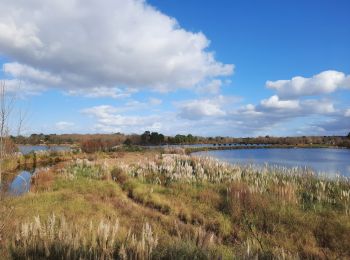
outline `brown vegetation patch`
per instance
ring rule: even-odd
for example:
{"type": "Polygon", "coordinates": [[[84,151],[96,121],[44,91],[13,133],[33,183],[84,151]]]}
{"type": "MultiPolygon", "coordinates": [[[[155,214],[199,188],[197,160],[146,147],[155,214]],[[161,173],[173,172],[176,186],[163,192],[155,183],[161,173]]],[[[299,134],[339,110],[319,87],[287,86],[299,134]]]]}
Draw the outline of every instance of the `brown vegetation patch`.
{"type": "Polygon", "coordinates": [[[52,185],[55,179],[56,173],[53,169],[44,169],[36,172],[34,176],[31,179],[31,191],[33,192],[37,192],[48,191],[52,190],[52,185]]]}

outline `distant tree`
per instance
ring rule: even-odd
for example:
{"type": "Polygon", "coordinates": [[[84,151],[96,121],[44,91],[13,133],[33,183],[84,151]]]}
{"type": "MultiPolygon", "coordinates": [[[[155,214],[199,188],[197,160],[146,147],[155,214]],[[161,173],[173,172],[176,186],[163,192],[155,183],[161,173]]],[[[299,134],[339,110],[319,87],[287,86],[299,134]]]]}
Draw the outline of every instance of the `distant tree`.
{"type": "Polygon", "coordinates": [[[124,141],[124,145],[130,146],[132,143],[131,139],[129,138],[128,138],[124,141]]]}
{"type": "Polygon", "coordinates": [[[186,142],[189,143],[194,143],[195,141],[195,137],[193,135],[189,134],[188,133],[186,140],[187,138],[186,142]]]}
{"type": "Polygon", "coordinates": [[[350,137],[350,131],[347,136],[349,139],[350,137]]]}
{"type": "Polygon", "coordinates": [[[150,131],[145,131],[141,136],[141,142],[144,144],[148,144],[150,140],[151,136],[150,131]]]}
{"type": "Polygon", "coordinates": [[[156,145],[160,145],[158,144],[164,143],[165,138],[163,134],[160,134],[156,132],[152,132],[150,135],[150,143],[156,145]]]}

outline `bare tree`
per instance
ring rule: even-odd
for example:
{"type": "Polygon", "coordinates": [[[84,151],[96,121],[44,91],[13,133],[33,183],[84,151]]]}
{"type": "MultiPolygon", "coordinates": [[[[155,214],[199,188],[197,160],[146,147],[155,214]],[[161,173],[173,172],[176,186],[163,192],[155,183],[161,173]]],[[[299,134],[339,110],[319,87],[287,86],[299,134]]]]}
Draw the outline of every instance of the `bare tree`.
{"type": "Polygon", "coordinates": [[[2,173],[3,169],[2,168],[4,159],[8,156],[8,140],[10,129],[10,121],[11,115],[13,111],[15,99],[15,95],[10,95],[7,90],[6,82],[4,81],[0,81],[0,185],[2,182],[2,173]]]}
{"type": "Polygon", "coordinates": [[[10,156],[14,149],[12,141],[10,138],[10,132],[17,130],[17,135],[20,135],[27,113],[21,109],[16,114],[14,110],[16,98],[17,97],[15,93],[11,93],[7,88],[6,81],[0,79],[0,258],[4,258],[1,254],[1,249],[4,245],[5,241],[3,238],[7,236],[11,231],[8,224],[11,221],[12,217],[13,208],[7,207],[5,203],[3,203],[4,196],[2,196],[4,191],[1,187],[2,182],[3,164],[5,159],[10,156]],[[17,128],[10,129],[12,124],[13,127],[18,122],[14,122],[14,116],[19,118],[18,124],[17,128]]]}

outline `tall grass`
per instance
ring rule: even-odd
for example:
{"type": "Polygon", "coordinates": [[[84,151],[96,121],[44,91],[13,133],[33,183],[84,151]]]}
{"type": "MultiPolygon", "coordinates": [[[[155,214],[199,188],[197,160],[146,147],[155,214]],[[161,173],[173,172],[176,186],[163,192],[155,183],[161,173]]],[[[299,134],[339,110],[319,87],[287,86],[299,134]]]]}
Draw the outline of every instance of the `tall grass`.
{"type": "Polygon", "coordinates": [[[350,179],[345,177],[337,176],[333,179],[318,175],[306,168],[291,168],[272,166],[267,165],[261,169],[250,165],[246,166],[229,164],[215,159],[174,154],[164,154],[153,160],[142,161],[131,164],[125,164],[111,165],[105,162],[101,164],[92,163],[86,160],[78,160],[65,171],[71,177],[88,177],[94,179],[112,179],[116,180],[124,175],[138,179],[147,183],[165,185],[181,182],[191,184],[212,183],[214,184],[240,182],[247,184],[247,188],[251,193],[268,194],[272,194],[285,203],[292,203],[300,205],[303,209],[312,210],[316,210],[323,207],[329,207],[343,212],[347,215],[350,215],[350,179]]]}
{"type": "MultiPolygon", "coordinates": [[[[270,258],[285,259],[312,258],[349,258],[350,228],[349,214],[350,204],[350,180],[339,176],[332,179],[316,175],[308,169],[267,166],[260,168],[228,164],[214,159],[176,154],[163,154],[150,159],[123,163],[112,160],[93,161],[76,160],[56,175],[63,178],[65,183],[74,183],[74,188],[78,185],[108,185],[108,189],[118,189],[118,193],[111,192],[107,199],[103,201],[102,189],[90,194],[92,187],[78,190],[80,198],[89,199],[125,213],[116,215],[122,219],[124,227],[117,222],[107,218],[95,219],[88,225],[79,222],[79,218],[69,221],[61,216],[57,218],[53,215],[46,220],[38,217],[30,221],[22,221],[11,239],[10,253],[13,258],[22,259],[38,259],[43,258],[62,259],[195,259],[270,258]],[[130,229],[130,225],[140,226],[136,221],[146,224],[138,230],[130,229]],[[117,207],[127,207],[129,211],[117,207]]],[[[68,191],[69,185],[64,185],[64,191],[68,191]]]]}
{"type": "Polygon", "coordinates": [[[16,259],[42,259],[46,258],[53,259],[113,259],[117,258],[124,259],[150,259],[153,251],[158,246],[158,238],[153,233],[151,226],[146,222],[139,234],[135,234],[130,231],[125,235],[119,224],[118,219],[113,222],[109,220],[101,220],[97,226],[91,222],[89,226],[84,226],[69,223],[64,217],[57,218],[54,214],[45,221],[36,216],[33,221],[22,223],[17,230],[11,245],[11,256],[16,259]]]}
{"type": "Polygon", "coordinates": [[[268,193],[272,193],[278,198],[283,201],[296,203],[306,209],[316,209],[320,207],[328,206],[341,211],[348,215],[350,214],[350,179],[338,176],[333,179],[317,175],[308,169],[302,168],[291,168],[272,166],[266,166],[263,168],[257,168],[253,166],[232,165],[210,158],[194,157],[183,155],[161,155],[158,159],[145,162],[139,162],[129,165],[118,165],[128,176],[137,178],[148,183],[166,185],[177,182],[182,182],[191,184],[206,183],[224,183],[241,182],[246,183],[250,192],[263,194],[268,193]]]}
{"type": "Polygon", "coordinates": [[[57,218],[54,214],[45,221],[36,216],[32,221],[22,223],[17,230],[10,246],[10,251],[12,259],[104,259],[193,259],[211,259],[215,256],[215,252],[211,252],[210,248],[214,245],[214,235],[201,228],[197,228],[191,237],[184,236],[179,233],[177,237],[170,243],[167,242],[160,244],[158,237],[154,232],[150,224],[145,223],[139,232],[126,231],[120,226],[119,221],[101,220],[99,224],[95,225],[91,222],[89,226],[83,226],[69,223],[64,217],[57,218]]]}

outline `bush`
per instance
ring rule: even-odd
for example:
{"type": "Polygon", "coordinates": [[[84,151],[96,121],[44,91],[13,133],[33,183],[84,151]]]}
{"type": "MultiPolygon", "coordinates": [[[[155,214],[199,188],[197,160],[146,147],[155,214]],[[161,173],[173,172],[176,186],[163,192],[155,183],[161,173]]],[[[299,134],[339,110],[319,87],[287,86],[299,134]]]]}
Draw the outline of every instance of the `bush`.
{"type": "Polygon", "coordinates": [[[123,185],[128,181],[129,177],[123,170],[124,169],[118,168],[114,168],[111,172],[111,176],[113,180],[121,184],[122,185],[123,185]]]}
{"type": "Polygon", "coordinates": [[[103,141],[99,139],[89,139],[81,142],[80,146],[82,151],[88,153],[92,153],[104,151],[109,151],[113,146],[113,144],[111,142],[103,141]]]}

